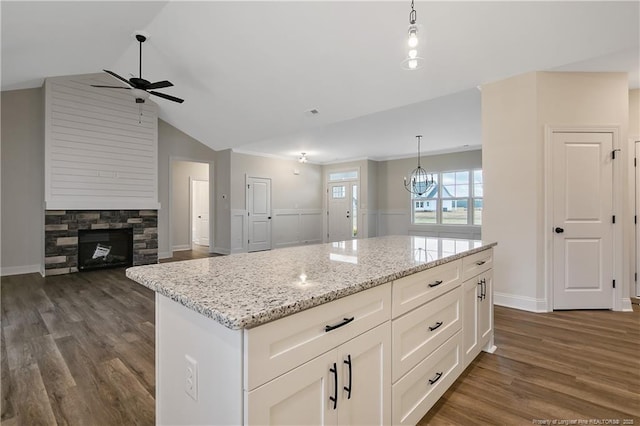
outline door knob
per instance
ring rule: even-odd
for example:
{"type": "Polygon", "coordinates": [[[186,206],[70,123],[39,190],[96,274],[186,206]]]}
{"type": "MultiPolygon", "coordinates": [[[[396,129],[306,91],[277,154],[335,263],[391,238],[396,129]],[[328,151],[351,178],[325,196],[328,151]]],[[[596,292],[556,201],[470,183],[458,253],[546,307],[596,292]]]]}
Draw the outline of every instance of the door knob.
{"type": "Polygon", "coordinates": [[[198,218],[202,218],[199,214],[198,218]]]}
{"type": "Polygon", "coordinates": [[[557,233],[560,234],[564,232],[564,229],[560,227],[556,227],[554,230],[556,234],[557,233]]]}

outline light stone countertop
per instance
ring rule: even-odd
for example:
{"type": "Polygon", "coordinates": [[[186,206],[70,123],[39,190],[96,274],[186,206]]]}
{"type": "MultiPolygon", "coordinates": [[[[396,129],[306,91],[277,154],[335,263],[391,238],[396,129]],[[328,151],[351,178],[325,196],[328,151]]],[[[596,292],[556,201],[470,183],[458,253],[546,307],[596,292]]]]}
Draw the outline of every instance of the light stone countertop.
{"type": "Polygon", "coordinates": [[[251,328],[354,293],[494,247],[497,243],[485,243],[481,241],[410,236],[387,236],[323,244],[285,248],[266,251],[134,267],[126,269],[127,277],[231,329],[251,328]]]}

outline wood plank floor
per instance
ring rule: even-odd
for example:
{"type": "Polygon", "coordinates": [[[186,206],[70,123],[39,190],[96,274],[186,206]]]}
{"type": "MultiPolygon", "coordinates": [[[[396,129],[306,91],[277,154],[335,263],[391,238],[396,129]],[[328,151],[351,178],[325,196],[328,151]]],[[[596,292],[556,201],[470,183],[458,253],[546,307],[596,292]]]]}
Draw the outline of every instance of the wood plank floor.
{"type": "MultiPolygon", "coordinates": [[[[1,346],[1,425],[151,425],[155,424],[154,321],[154,292],[126,279],[122,269],[43,278],[36,274],[2,278],[0,307],[2,323],[1,346]]],[[[580,421],[592,422],[612,420],[640,426],[640,309],[634,305],[635,312],[577,311],[535,314],[499,307],[495,308],[496,342],[498,349],[495,354],[481,354],[421,421],[422,425],[530,425],[539,420],[580,421]]],[[[181,259],[190,254],[181,252],[181,259]]]]}

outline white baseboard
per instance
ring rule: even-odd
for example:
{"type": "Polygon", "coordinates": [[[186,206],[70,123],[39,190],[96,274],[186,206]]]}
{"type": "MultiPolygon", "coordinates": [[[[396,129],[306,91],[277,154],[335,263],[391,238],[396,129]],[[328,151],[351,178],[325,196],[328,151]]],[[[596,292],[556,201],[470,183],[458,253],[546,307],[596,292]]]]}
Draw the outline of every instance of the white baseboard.
{"type": "Polygon", "coordinates": [[[2,267],[0,270],[0,276],[8,276],[26,274],[34,273],[38,273],[42,274],[42,267],[39,263],[34,265],[27,265],[8,267],[2,267]]]}
{"type": "Polygon", "coordinates": [[[188,244],[184,245],[176,245],[172,247],[172,251],[185,251],[190,250],[193,248],[189,245],[188,244]]]}
{"type": "Polygon", "coordinates": [[[228,255],[232,252],[230,250],[226,248],[214,247],[211,249],[210,247],[210,252],[213,253],[227,255],[228,255]]]}
{"type": "Polygon", "coordinates": [[[621,304],[622,308],[621,311],[626,312],[632,312],[633,310],[631,302],[631,300],[628,296],[627,298],[622,298],[622,302],[621,304]]]}
{"type": "Polygon", "coordinates": [[[545,299],[538,299],[529,297],[510,294],[494,292],[494,304],[497,305],[537,313],[548,312],[547,304],[545,299]]]}
{"type": "Polygon", "coordinates": [[[161,259],[165,259],[173,257],[171,252],[159,252],[158,254],[158,258],[161,259]]]}

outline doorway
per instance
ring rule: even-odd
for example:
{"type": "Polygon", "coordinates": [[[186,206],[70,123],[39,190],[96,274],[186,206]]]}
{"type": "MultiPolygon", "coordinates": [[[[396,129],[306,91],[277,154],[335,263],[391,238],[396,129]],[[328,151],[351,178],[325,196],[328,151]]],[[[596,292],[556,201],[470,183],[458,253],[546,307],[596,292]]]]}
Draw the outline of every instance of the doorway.
{"type": "Polygon", "coordinates": [[[247,177],[247,193],[248,229],[248,251],[251,252],[271,249],[271,179],[267,178],[247,177]]]}
{"type": "Polygon", "coordinates": [[[170,256],[176,251],[197,250],[206,253],[210,252],[209,247],[212,243],[210,226],[212,219],[209,195],[210,187],[209,176],[211,164],[194,161],[171,158],[171,167],[170,206],[169,214],[170,256]]]}
{"type": "Polygon", "coordinates": [[[571,132],[555,131],[551,133],[550,162],[551,167],[548,197],[552,207],[551,218],[552,247],[551,266],[553,309],[613,309],[614,266],[613,161],[612,157],[614,134],[607,132],[571,132]]]}

